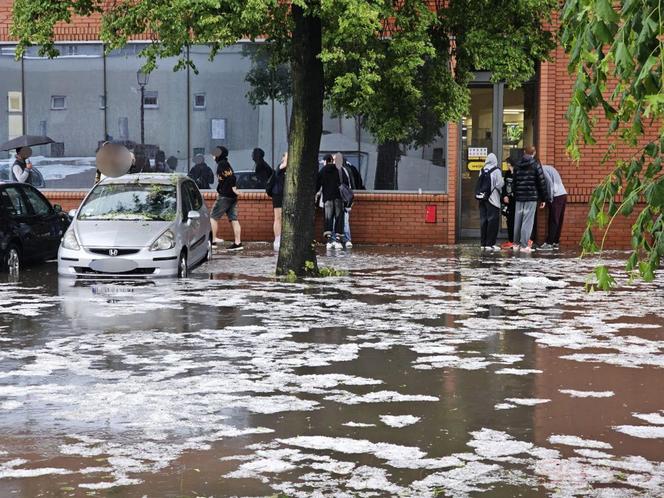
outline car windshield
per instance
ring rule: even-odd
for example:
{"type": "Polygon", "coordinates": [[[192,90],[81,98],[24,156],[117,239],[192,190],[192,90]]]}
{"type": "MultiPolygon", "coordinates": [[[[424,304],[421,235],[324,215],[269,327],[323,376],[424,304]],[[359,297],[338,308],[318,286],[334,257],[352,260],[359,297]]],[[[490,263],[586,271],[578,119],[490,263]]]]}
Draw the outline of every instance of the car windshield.
{"type": "Polygon", "coordinates": [[[126,220],[169,221],[175,220],[177,207],[176,196],[176,187],[172,185],[132,183],[128,184],[115,184],[99,185],[95,188],[81,208],[78,216],[78,220],[126,220]]]}

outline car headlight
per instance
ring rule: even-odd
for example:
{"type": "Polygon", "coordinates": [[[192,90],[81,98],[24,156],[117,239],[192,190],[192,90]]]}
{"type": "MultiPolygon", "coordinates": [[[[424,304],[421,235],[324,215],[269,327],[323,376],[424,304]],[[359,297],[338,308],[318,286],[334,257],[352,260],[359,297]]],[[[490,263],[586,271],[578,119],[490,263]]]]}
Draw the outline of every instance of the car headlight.
{"type": "Polygon", "coordinates": [[[62,246],[66,249],[78,251],[80,247],[73,229],[68,229],[65,234],[62,241],[62,246]]]}
{"type": "Polygon", "coordinates": [[[169,229],[164,232],[160,237],[156,239],[150,247],[150,251],[158,251],[172,249],[175,245],[175,236],[173,232],[169,229]]]}

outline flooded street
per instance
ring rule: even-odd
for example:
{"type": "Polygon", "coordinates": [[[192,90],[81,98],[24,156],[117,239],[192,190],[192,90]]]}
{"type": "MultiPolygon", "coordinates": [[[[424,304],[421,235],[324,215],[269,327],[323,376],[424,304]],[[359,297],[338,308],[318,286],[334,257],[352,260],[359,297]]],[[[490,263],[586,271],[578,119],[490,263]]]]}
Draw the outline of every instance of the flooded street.
{"type": "MultiPolygon", "coordinates": [[[[237,496],[349,496],[588,496],[619,497],[664,496],[664,280],[631,286],[620,278],[621,287],[611,294],[583,292],[583,283],[597,261],[576,259],[573,254],[479,254],[478,248],[466,246],[434,248],[355,248],[351,254],[322,255],[319,264],[349,271],[348,276],[287,283],[272,278],[275,257],[266,245],[256,245],[240,254],[220,254],[188,279],[133,283],[83,283],[57,277],[55,262],[28,269],[14,282],[0,274],[0,497],[75,496],[152,497],[237,496]]],[[[625,255],[616,252],[608,266],[619,268],[625,255]]]]}

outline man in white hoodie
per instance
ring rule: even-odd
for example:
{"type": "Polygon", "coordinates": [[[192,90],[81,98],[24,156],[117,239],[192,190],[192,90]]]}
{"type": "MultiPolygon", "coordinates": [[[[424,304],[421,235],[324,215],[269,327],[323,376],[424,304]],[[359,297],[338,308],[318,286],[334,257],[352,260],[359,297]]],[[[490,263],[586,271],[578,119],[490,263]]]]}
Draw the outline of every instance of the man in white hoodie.
{"type": "Polygon", "coordinates": [[[481,249],[487,251],[500,251],[501,249],[496,243],[499,228],[501,199],[500,200],[501,192],[504,182],[502,172],[497,162],[496,154],[490,153],[487,157],[482,171],[490,175],[491,183],[491,192],[487,199],[479,201],[480,219],[481,249]]]}

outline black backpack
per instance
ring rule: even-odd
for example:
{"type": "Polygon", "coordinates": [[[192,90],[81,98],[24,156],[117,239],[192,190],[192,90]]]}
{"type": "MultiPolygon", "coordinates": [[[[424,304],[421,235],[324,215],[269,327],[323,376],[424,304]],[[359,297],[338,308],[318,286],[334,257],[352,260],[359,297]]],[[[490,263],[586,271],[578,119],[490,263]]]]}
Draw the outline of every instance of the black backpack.
{"type": "Polygon", "coordinates": [[[493,172],[498,169],[498,166],[494,166],[488,170],[482,169],[477,181],[475,189],[475,198],[481,201],[488,200],[493,190],[492,187],[491,176],[493,172]]]}

